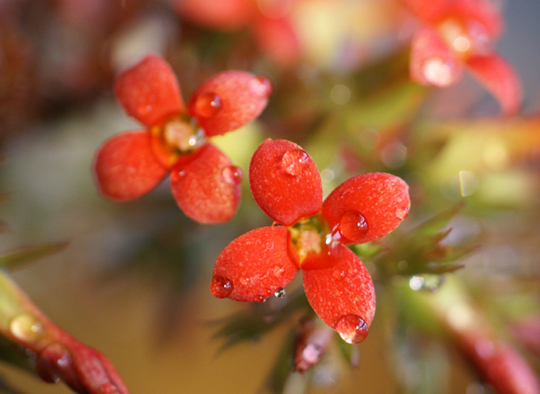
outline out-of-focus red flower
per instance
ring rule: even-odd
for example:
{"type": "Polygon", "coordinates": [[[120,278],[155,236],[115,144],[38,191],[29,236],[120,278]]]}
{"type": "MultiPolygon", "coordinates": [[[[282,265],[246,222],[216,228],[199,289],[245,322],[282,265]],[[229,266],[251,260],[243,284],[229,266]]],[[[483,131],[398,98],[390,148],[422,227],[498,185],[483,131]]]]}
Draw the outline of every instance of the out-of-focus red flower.
{"type": "Polygon", "coordinates": [[[519,78],[510,64],[496,53],[493,47],[503,28],[503,22],[498,11],[492,3],[486,0],[435,0],[431,1],[413,0],[401,0],[422,23],[412,40],[410,71],[411,78],[419,83],[441,87],[445,87],[460,81],[464,67],[497,98],[505,114],[515,114],[519,109],[522,97],[521,84],[519,78]]]}
{"type": "Polygon", "coordinates": [[[112,200],[125,201],[140,197],[155,188],[170,171],[172,192],[177,203],[187,216],[200,223],[216,223],[229,220],[236,212],[240,200],[242,173],[240,168],[233,166],[228,157],[208,141],[208,137],[219,135],[238,128],[253,120],[265,107],[272,90],[271,82],[266,78],[241,71],[226,71],[218,74],[203,83],[192,95],[185,108],[177,80],[169,65],[158,55],[150,55],[133,67],[123,72],[115,82],[115,92],[119,101],[129,115],[141,122],[147,128],[142,131],[128,131],[110,138],[99,149],[94,160],[94,172],[97,185],[101,193],[112,200]]]}
{"type": "Polygon", "coordinates": [[[367,335],[375,310],[375,295],[371,277],[361,261],[346,245],[362,243],[381,238],[396,228],[408,214],[410,203],[407,184],[399,178],[385,173],[368,173],[351,178],[336,188],[323,202],[321,180],[315,163],[301,147],[289,141],[268,139],[255,151],[250,164],[249,175],[252,194],[260,207],[277,225],[252,230],[230,243],[216,259],[210,290],[214,296],[242,301],[260,302],[280,291],[294,278],[299,269],[303,270],[304,287],[308,302],[323,321],[335,330],[349,343],[360,343],[367,335]]]}

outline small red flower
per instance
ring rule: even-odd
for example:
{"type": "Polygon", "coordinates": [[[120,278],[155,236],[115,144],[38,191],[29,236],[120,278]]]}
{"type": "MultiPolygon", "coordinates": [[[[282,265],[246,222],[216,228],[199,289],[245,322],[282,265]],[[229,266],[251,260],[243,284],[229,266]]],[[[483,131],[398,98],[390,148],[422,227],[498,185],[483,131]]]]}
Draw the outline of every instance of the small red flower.
{"type": "Polygon", "coordinates": [[[371,277],[361,261],[346,245],[368,242],[382,237],[395,229],[408,214],[410,203],[407,184],[399,178],[386,173],[372,173],[356,176],[339,185],[323,202],[321,180],[313,159],[299,146],[289,141],[268,139],[254,152],[249,169],[250,186],[253,196],[260,207],[277,225],[252,230],[230,243],[217,258],[210,287],[213,296],[241,301],[260,302],[283,289],[295,276],[299,269],[303,270],[304,289],[309,303],[324,322],[335,330],[349,343],[361,342],[366,336],[375,312],[375,295],[371,277]]]}
{"type": "Polygon", "coordinates": [[[226,71],[218,74],[203,83],[192,95],[185,108],[177,80],[169,65],[158,55],[150,55],[133,67],[120,74],[115,83],[116,96],[127,113],[145,126],[146,130],[124,132],[109,139],[99,149],[94,160],[94,171],[96,182],[101,193],[112,200],[125,201],[140,197],[155,188],[170,171],[172,192],[177,203],[187,216],[200,223],[217,223],[227,221],[235,214],[240,200],[242,172],[238,167],[232,165],[228,157],[208,141],[208,137],[219,135],[238,128],[253,120],[265,107],[272,90],[271,82],[266,78],[241,71],[226,71]]]}
{"type": "Polygon", "coordinates": [[[423,24],[413,38],[410,65],[410,74],[412,79],[422,84],[446,87],[460,80],[464,66],[496,97],[505,113],[512,114],[517,112],[521,103],[522,94],[520,81],[511,65],[494,51],[493,46],[503,30],[503,22],[499,13],[493,4],[485,0],[435,0],[431,1],[415,0],[401,0],[418,18],[423,24]]]}

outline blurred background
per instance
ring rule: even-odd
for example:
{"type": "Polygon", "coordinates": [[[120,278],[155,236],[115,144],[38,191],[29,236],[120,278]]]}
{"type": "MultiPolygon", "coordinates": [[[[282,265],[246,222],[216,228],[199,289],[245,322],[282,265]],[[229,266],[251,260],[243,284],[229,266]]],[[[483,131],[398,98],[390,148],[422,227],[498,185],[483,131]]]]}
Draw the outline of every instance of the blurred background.
{"type": "MultiPolygon", "coordinates": [[[[78,339],[104,352],[119,370],[132,393],[252,393],[273,391],[264,383],[300,314],[292,314],[276,327],[251,340],[223,349],[226,339],[215,336],[220,327],[219,320],[252,306],[214,298],[208,290],[215,257],[234,237],[270,222],[252,200],[245,176],[241,209],[230,223],[202,226],[187,219],[175,204],[167,181],[142,199],[120,204],[104,200],[97,192],[91,171],[94,154],[103,141],[118,132],[142,127],[125,115],[113,96],[112,86],[115,76],[150,52],[164,55],[179,78],[185,100],[207,77],[226,69],[240,69],[267,76],[274,82],[274,94],[261,118],[241,129],[214,140],[246,174],[251,154],[265,138],[286,138],[299,143],[313,156],[321,172],[326,194],[353,173],[384,170],[401,176],[411,184],[412,213],[389,244],[398,244],[401,236],[422,221],[464,200],[467,205],[453,220],[449,244],[470,240],[482,244],[480,250],[455,261],[466,266],[453,275],[462,277],[471,293],[501,301],[502,320],[513,318],[511,312],[526,303],[527,317],[538,312],[540,265],[538,157],[540,153],[539,1],[535,0],[496,1],[507,26],[496,48],[522,78],[524,97],[522,112],[512,119],[502,118],[497,102],[469,75],[450,89],[427,89],[408,80],[407,59],[410,39],[418,23],[402,5],[392,0],[342,0],[252,1],[249,19],[239,12],[218,9],[212,1],[152,0],[0,0],[0,190],[6,194],[0,204],[0,219],[10,227],[0,238],[1,252],[24,245],[69,241],[65,251],[13,270],[12,277],[51,319],[78,339]],[[278,17],[289,21],[290,38],[265,20],[278,17]]],[[[456,349],[445,350],[444,341],[428,342],[432,360],[437,359],[435,379],[416,390],[406,382],[421,372],[404,369],[404,361],[392,352],[392,314],[408,306],[395,300],[389,282],[401,287],[373,264],[367,266],[382,287],[377,296],[380,307],[367,340],[361,344],[357,368],[350,368],[331,351],[308,379],[296,374],[287,377],[284,393],[389,393],[406,392],[483,394],[491,392],[456,349]]],[[[48,385],[28,373],[2,363],[0,377],[21,393],[70,393],[63,384],[48,385]]],[[[525,356],[538,368],[540,351],[525,356]]],[[[405,336],[412,346],[422,347],[414,335],[405,336]]],[[[414,272],[407,272],[397,278],[407,283],[414,272]]],[[[496,308],[479,303],[491,314],[496,308]]],[[[241,10],[243,1],[230,1],[241,10]]]]}

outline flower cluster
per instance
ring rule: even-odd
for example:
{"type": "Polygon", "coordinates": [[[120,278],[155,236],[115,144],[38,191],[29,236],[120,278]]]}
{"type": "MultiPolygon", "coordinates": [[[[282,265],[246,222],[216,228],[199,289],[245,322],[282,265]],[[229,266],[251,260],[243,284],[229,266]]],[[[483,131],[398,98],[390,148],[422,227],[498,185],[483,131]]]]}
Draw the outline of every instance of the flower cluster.
{"type": "Polygon", "coordinates": [[[521,87],[519,79],[511,65],[494,51],[493,46],[500,35],[504,24],[498,11],[492,3],[484,0],[438,0],[427,2],[420,0],[401,0],[421,22],[421,26],[413,38],[410,63],[410,74],[412,79],[423,84],[444,87],[451,85],[460,80],[464,67],[496,97],[505,113],[514,114],[518,111],[521,101],[521,87]]]}
{"type": "Polygon", "coordinates": [[[241,301],[260,302],[281,291],[302,268],[305,293],[312,308],[326,324],[336,330],[347,343],[360,343],[366,336],[375,312],[375,295],[371,278],[360,258],[344,245],[369,242],[384,236],[396,228],[408,214],[410,203],[407,184],[398,177],[384,173],[370,173],[356,176],[339,185],[323,202],[321,180],[316,166],[311,157],[299,146],[289,141],[267,139],[255,152],[250,163],[249,178],[252,193],[259,206],[274,221],[274,225],[253,230],[232,241],[217,258],[210,287],[213,296],[241,301]]]}
{"type": "Polygon", "coordinates": [[[151,191],[170,173],[172,192],[178,205],[189,218],[202,223],[219,223],[231,219],[238,207],[240,200],[242,173],[240,168],[233,165],[225,154],[208,141],[209,137],[222,134],[240,127],[253,120],[265,107],[273,87],[267,78],[240,71],[226,71],[216,75],[205,82],[194,92],[185,108],[175,75],[168,64],[158,55],[150,55],[133,67],[123,72],[115,82],[115,91],[117,98],[128,114],[144,125],[146,129],[142,131],[128,131],[115,136],[106,141],[97,152],[94,163],[94,172],[97,185],[101,193],[112,200],[125,201],[137,198],[151,191]]]}

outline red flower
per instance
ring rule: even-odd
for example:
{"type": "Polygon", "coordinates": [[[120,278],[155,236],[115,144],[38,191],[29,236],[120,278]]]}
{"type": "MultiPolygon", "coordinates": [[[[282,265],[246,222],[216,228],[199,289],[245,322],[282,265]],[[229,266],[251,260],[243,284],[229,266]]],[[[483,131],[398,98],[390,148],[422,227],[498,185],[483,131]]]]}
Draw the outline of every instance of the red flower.
{"type": "Polygon", "coordinates": [[[289,141],[268,139],[257,149],[252,158],[249,171],[251,191],[259,206],[278,224],[250,231],[230,243],[216,259],[210,290],[218,298],[228,297],[240,301],[262,301],[284,288],[302,268],[305,292],[309,303],[324,322],[338,332],[345,341],[353,343],[362,341],[366,336],[375,312],[375,296],[371,277],[359,258],[345,245],[363,243],[380,238],[392,231],[408,214],[410,203],[407,184],[399,178],[386,173],[372,173],[356,176],[341,184],[322,203],[322,184],[316,165],[308,154],[297,145],[289,141]]]}
{"type": "Polygon", "coordinates": [[[218,74],[206,81],[194,92],[185,108],[176,77],[168,64],[158,55],[150,55],[138,64],[122,73],[114,84],[117,98],[128,114],[143,124],[147,130],[124,132],[106,141],[97,152],[94,163],[95,180],[101,193],[112,200],[125,201],[137,198],[151,191],[171,172],[171,187],[176,202],[188,217],[202,223],[216,223],[229,220],[235,213],[239,204],[241,191],[239,184],[243,176],[239,167],[233,166],[228,157],[208,141],[208,137],[225,133],[243,126],[258,116],[265,107],[272,90],[271,83],[267,78],[240,71],[226,71],[218,74]]]}
{"type": "Polygon", "coordinates": [[[410,65],[410,74],[412,79],[422,84],[446,87],[460,80],[464,66],[496,97],[505,113],[512,114],[517,112],[521,103],[522,92],[519,79],[511,65],[494,51],[493,46],[502,31],[503,23],[499,13],[492,3],[485,0],[435,0],[431,1],[415,0],[402,0],[423,24],[413,38],[410,65]]]}

